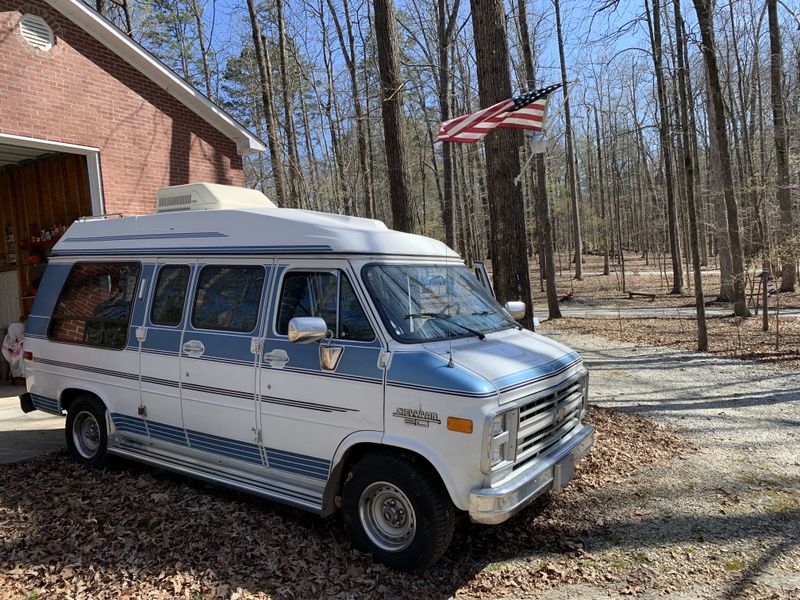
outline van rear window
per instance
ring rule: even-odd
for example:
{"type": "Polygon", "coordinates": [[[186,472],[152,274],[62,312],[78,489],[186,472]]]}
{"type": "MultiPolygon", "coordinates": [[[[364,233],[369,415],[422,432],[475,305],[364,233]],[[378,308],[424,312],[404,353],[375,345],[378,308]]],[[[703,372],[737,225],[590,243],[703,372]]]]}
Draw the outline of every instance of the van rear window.
{"type": "Polygon", "coordinates": [[[125,348],[131,315],[131,307],[140,270],[139,263],[76,263],[71,269],[52,316],[49,331],[49,338],[58,341],[117,349],[125,348]]]}

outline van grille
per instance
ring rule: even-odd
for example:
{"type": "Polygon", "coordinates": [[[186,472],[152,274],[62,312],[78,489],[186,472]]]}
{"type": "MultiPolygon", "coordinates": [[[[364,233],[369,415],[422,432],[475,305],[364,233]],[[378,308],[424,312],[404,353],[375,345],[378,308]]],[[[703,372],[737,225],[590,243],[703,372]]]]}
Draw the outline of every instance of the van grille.
{"type": "Polygon", "coordinates": [[[519,468],[557,444],[579,425],[584,398],[584,377],[569,383],[548,395],[538,397],[520,407],[517,435],[517,449],[514,469],[519,468]]]}

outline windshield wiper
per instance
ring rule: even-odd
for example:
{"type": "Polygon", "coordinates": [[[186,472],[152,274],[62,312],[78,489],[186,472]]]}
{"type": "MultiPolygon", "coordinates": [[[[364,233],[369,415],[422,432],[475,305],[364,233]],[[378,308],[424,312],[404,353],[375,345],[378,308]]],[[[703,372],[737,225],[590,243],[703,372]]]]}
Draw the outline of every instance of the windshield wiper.
{"type": "Polygon", "coordinates": [[[418,313],[413,313],[405,315],[405,319],[422,317],[442,319],[459,327],[473,335],[477,336],[480,340],[484,340],[486,336],[481,332],[460,323],[452,319],[451,315],[445,313],[423,312],[418,313]]]}

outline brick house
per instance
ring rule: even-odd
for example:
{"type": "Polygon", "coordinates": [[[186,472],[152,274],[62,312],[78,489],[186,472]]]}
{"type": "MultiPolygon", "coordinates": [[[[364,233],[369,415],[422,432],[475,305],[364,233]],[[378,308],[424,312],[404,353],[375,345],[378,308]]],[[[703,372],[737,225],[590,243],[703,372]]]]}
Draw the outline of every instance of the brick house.
{"type": "Polygon", "coordinates": [[[35,292],[36,272],[47,257],[47,248],[66,226],[80,216],[109,213],[146,214],[154,210],[157,188],[199,181],[237,185],[244,185],[242,156],[265,150],[261,140],[80,0],[0,0],[0,327],[20,313],[27,314],[35,292]]]}

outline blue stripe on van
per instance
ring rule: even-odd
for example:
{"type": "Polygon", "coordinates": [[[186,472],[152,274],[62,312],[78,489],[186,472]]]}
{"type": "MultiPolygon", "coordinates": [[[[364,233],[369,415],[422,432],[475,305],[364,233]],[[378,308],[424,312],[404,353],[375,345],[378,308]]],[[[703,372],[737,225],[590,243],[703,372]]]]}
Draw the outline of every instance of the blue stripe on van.
{"type": "Polygon", "coordinates": [[[497,391],[494,385],[485,379],[457,366],[451,369],[446,359],[427,351],[394,352],[387,376],[387,384],[396,387],[475,398],[490,398],[497,395],[497,391]]]}
{"type": "Polygon", "coordinates": [[[330,253],[334,250],[328,245],[299,245],[297,246],[268,246],[206,247],[182,247],[171,248],[167,247],[151,248],[76,249],[75,250],[58,248],[51,251],[51,256],[97,256],[112,255],[117,256],[121,255],[154,256],[198,256],[283,254],[289,255],[302,254],[330,253]]]}
{"type": "Polygon", "coordinates": [[[327,480],[330,468],[330,461],[291,452],[270,448],[266,448],[268,466],[275,469],[280,470],[321,480],[327,480]]]}
{"type": "Polygon", "coordinates": [[[559,374],[567,370],[573,366],[581,362],[581,358],[579,354],[573,351],[549,362],[543,365],[539,365],[526,369],[492,380],[501,393],[511,391],[554,376],[559,374]]]}
{"type": "Polygon", "coordinates": [[[62,414],[60,410],[58,400],[32,393],[31,396],[32,401],[37,410],[61,416],[62,414]]]}
{"type": "MultiPolygon", "coordinates": [[[[151,438],[187,447],[187,436],[191,448],[237,460],[259,465],[263,463],[259,446],[254,443],[241,441],[192,430],[187,430],[167,424],[142,419],[134,416],[112,413],[111,416],[117,431],[146,436],[149,432],[151,438]]],[[[270,468],[325,481],[329,477],[330,461],[301,454],[270,448],[266,448],[268,463],[270,468]]]]}
{"type": "Polygon", "coordinates": [[[229,236],[221,232],[211,231],[206,232],[167,233],[159,234],[136,234],[88,237],[72,237],[63,239],[61,243],[95,242],[118,241],[141,240],[185,239],[200,238],[225,238],[229,236]]]}

